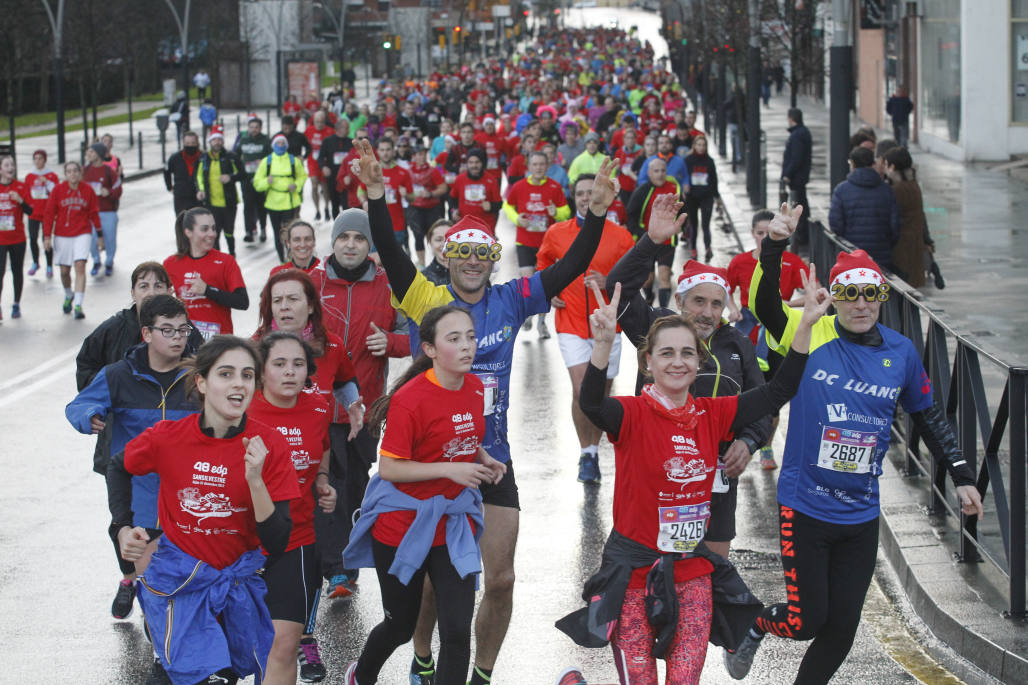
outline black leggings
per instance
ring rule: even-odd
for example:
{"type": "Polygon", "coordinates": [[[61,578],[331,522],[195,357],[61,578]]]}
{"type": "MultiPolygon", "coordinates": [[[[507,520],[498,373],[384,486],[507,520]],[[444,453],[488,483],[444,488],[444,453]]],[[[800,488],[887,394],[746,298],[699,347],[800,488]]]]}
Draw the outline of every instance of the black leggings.
{"type": "MultiPolygon", "coordinates": [[[[43,223],[39,220],[28,219],[29,237],[29,242],[33,263],[38,264],[40,252],[39,247],[39,238],[43,223]]],[[[46,266],[53,267],[53,248],[45,249],[46,266]]]]}
{"type": "Polygon", "coordinates": [[[6,272],[6,264],[9,257],[12,270],[12,277],[14,289],[14,302],[19,303],[22,294],[24,275],[24,259],[26,252],[26,244],[25,242],[13,245],[0,245],[0,291],[2,291],[3,279],[6,272]]]}
{"type": "Polygon", "coordinates": [[[698,218],[702,214],[702,229],[705,247],[711,250],[711,238],[710,225],[713,211],[714,197],[710,196],[697,199],[688,194],[685,200],[685,209],[688,215],[691,228],[690,241],[690,249],[696,249],[698,238],[698,218]]]}
{"type": "Polygon", "coordinates": [[[805,653],[795,680],[796,685],[826,685],[849,653],[859,624],[865,596],[873,575],[877,555],[879,523],[878,518],[861,524],[836,524],[809,517],[788,507],[780,506],[780,542],[788,603],[766,607],[756,622],[759,630],[794,640],[813,640],[805,653]]]}
{"type": "Polygon", "coordinates": [[[228,249],[230,255],[235,256],[235,249],[234,228],[237,210],[237,204],[229,204],[224,207],[212,207],[211,209],[215,222],[217,232],[215,243],[215,249],[220,251],[220,235],[224,233],[228,249]]]}
{"type": "Polygon", "coordinates": [[[379,579],[386,618],[371,631],[357,665],[355,676],[360,685],[372,685],[376,682],[380,669],[396,649],[412,639],[418,617],[426,572],[431,580],[436,594],[440,645],[435,678],[436,685],[462,685],[466,682],[470,660],[471,627],[475,598],[475,574],[461,580],[450,560],[446,545],[433,546],[423,564],[406,586],[388,572],[397,549],[373,540],[373,555],[379,579]]]}
{"type": "Polygon", "coordinates": [[[298,208],[287,210],[274,210],[268,209],[267,212],[271,223],[275,248],[280,262],[285,262],[285,250],[283,230],[297,215],[298,208]]]}
{"type": "Polygon", "coordinates": [[[245,235],[252,238],[256,233],[259,224],[260,228],[266,228],[267,218],[267,211],[264,205],[265,194],[254,190],[251,176],[241,181],[243,201],[243,212],[245,235]]]}
{"type": "Polygon", "coordinates": [[[415,248],[415,252],[422,252],[426,249],[424,239],[428,229],[432,224],[443,216],[441,203],[432,208],[423,208],[411,205],[408,209],[406,218],[408,224],[414,236],[415,248]]]}

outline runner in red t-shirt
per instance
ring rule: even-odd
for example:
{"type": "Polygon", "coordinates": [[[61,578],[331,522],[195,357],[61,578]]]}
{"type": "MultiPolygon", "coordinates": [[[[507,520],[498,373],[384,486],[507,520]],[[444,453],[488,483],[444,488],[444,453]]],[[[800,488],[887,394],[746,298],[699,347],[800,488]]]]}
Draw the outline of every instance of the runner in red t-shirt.
{"type": "Polygon", "coordinates": [[[213,249],[216,232],[213,216],[205,208],[194,208],[183,213],[176,221],[176,239],[178,252],[164,260],[163,264],[171,279],[175,294],[186,304],[190,319],[207,341],[216,335],[233,332],[231,309],[246,310],[249,306],[249,299],[239,266],[234,257],[213,249]]]}
{"type": "Polygon", "coordinates": [[[505,161],[508,154],[506,138],[496,131],[496,119],[492,116],[486,116],[482,121],[483,130],[475,135],[475,144],[486,152],[486,167],[485,174],[492,177],[500,186],[502,180],[505,161]]]}
{"type": "MultiPolygon", "coordinates": [[[[32,256],[32,264],[27,272],[29,276],[34,276],[40,266],[39,241],[47,200],[60,181],[56,173],[47,168],[47,154],[45,150],[40,149],[33,152],[33,159],[34,169],[26,175],[24,182],[31,196],[27,200],[33,208],[32,216],[28,220],[29,238],[29,243],[32,256]]],[[[53,249],[48,249],[43,252],[46,259],[46,276],[50,279],[53,275],[53,249]]]]}
{"type": "Polygon", "coordinates": [[[281,108],[282,116],[293,116],[294,118],[298,118],[302,111],[302,106],[298,103],[296,95],[290,95],[285,103],[284,102],[281,108]]]}
{"type": "Polygon", "coordinates": [[[0,289],[1,289],[8,259],[10,260],[14,290],[14,300],[12,308],[12,318],[20,318],[20,300],[22,292],[24,260],[27,242],[23,216],[33,213],[33,207],[29,204],[30,192],[27,186],[16,179],[14,160],[9,156],[5,156],[0,159],[0,289]]]}
{"type": "Polygon", "coordinates": [[[412,183],[412,198],[408,213],[408,222],[414,235],[415,251],[419,266],[425,266],[425,235],[432,224],[443,217],[442,198],[448,194],[449,186],[445,183],[443,173],[436,167],[428,164],[426,148],[419,144],[415,148],[409,172],[412,183]]]}
{"type": "Polygon", "coordinates": [[[499,186],[492,178],[484,174],[486,155],[480,148],[474,148],[469,152],[467,162],[468,170],[458,175],[451,187],[451,194],[457,201],[457,209],[455,219],[465,216],[473,216],[481,220],[494,235],[499,210],[502,204],[502,199],[499,186]]]}
{"type": "Polygon", "coordinates": [[[320,221],[322,216],[321,211],[321,197],[324,196],[325,218],[331,219],[329,197],[321,169],[318,163],[318,157],[323,141],[334,134],[334,129],[326,124],[326,114],[323,110],[317,109],[303,133],[310,143],[310,153],[307,159],[308,176],[312,184],[312,198],[314,202],[316,211],[315,221],[320,221]]]}
{"type": "MultiPolygon", "coordinates": [[[[475,327],[468,313],[452,304],[428,311],[419,324],[422,352],[397,383],[392,393],[376,401],[369,413],[369,424],[377,428],[386,418],[386,429],[380,449],[379,477],[416,501],[438,497],[450,501],[465,497],[465,490],[501,480],[507,467],[488,456],[481,444],[485,431],[483,382],[470,372],[477,348],[475,327]]],[[[406,584],[390,572],[399,547],[415,520],[415,510],[377,511],[364,506],[362,516],[377,515],[371,530],[373,556],[381,587],[385,620],[371,632],[359,658],[347,669],[346,682],[376,682],[381,666],[398,646],[391,635],[412,634],[418,618],[426,574],[433,584],[442,635],[436,682],[465,682],[470,658],[470,638],[476,580],[475,574],[461,576],[451,558],[451,553],[469,554],[471,545],[447,538],[448,515],[442,514],[435,526],[430,549],[415,558],[404,558],[404,563],[419,564],[406,584]],[[461,636],[449,635],[451,628],[461,636]]]]}
{"type": "Polygon", "coordinates": [[[97,231],[98,242],[102,240],[102,227],[100,221],[97,198],[91,187],[82,182],[82,168],[78,162],[70,161],[64,165],[66,181],[57,185],[47,202],[43,223],[44,249],[53,249],[55,262],[60,268],[60,276],[65,296],[62,309],[65,314],[71,314],[74,305],[75,319],[85,318],[82,308],[86,279],[85,264],[88,257],[93,230],[97,231]],[[73,293],[71,273],[73,267],[75,274],[73,293]]]}
{"type": "Polygon", "coordinates": [[[335,511],[336,492],[329,482],[329,407],[318,395],[303,391],[314,362],[314,349],[291,332],[277,331],[261,340],[260,349],[263,365],[263,388],[257,392],[248,412],[249,416],[279,431],[288,442],[301,496],[290,504],[290,513],[293,523],[289,541],[284,554],[269,557],[265,565],[264,578],[269,590],[265,598],[275,627],[275,636],[265,677],[268,682],[295,682],[297,675],[297,652],[306,633],[312,632],[312,621],[321,584],[315,539],[314,515],[316,503],[325,512],[335,511]]]}
{"type": "MultiPolygon", "coordinates": [[[[395,145],[390,138],[381,138],[376,145],[377,154],[382,166],[382,171],[385,181],[385,197],[392,222],[394,234],[401,245],[406,246],[407,241],[406,222],[404,206],[407,197],[413,190],[410,174],[406,169],[396,163],[395,158],[395,145]]],[[[363,204],[365,198],[365,190],[362,185],[358,192],[363,204]]]]}

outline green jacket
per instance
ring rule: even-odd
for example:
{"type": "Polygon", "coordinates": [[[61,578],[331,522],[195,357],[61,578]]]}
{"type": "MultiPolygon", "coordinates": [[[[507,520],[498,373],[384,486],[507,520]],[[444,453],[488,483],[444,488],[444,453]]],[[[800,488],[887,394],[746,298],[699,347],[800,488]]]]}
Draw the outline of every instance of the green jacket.
{"type": "Polygon", "coordinates": [[[253,188],[259,192],[266,192],[264,206],[269,210],[284,211],[300,207],[302,200],[302,191],[307,175],[302,158],[287,153],[279,155],[273,153],[260,161],[253,179],[253,188]],[[295,183],[295,190],[290,192],[288,187],[295,183]],[[269,176],[274,178],[269,184],[269,176]]]}

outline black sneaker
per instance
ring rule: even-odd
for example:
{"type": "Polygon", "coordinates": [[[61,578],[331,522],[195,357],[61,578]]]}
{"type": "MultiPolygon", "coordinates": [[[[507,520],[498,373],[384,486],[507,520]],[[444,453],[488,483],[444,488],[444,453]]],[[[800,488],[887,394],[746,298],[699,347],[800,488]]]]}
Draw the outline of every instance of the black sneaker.
{"type": "Polygon", "coordinates": [[[265,243],[267,238],[266,233],[266,229],[263,227],[261,227],[259,235],[259,239],[261,243],[265,243]]]}
{"type": "Polygon", "coordinates": [[[319,645],[314,637],[301,639],[297,657],[299,668],[299,677],[304,682],[321,682],[327,676],[327,670],[321,659],[319,645]]]}
{"type": "Polygon", "coordinates": [[[146,685],[171,685],[172,682],[167,674],[160,661],[160,660],[155,657],[150,673],[146,681],[146,685]]]}
{"type": "Polygon", "coordinates": [[[933,261],[930,270],[934,280],[935,286],[937,289],[941,290],[945,288],[945,283],[943,277],[939,268],[938,264],[933,261]]]}
{"type": "Polygon", "coordinates": [[[724,664],[730,676],[736,680],[743,680],[749,672],[755,655],[761,644],[763,638],[754,638],[752,632],[748,631],[746,635],[735,651],[724,650],[724,664]]]}
{"type": "Polygon", "coordinates": [[[124,619],[130,616],[133,608],[135,593],[135,587],[133,582],[128,580],[122,580],[119,585],[116,595],[112,604],[111,612],[113,617],[117,619],[124,619]]]}
{"type": "Polygon", "coordinates": [[[254,243],[254,237],[252,234],[248,234],[244,236],[243,242],[246,243],[254,243]]]}
{"type": "Polygon", "coordinates": [[[410,685],[434,685],[435,665],[434,660],[427,666],[421,663],[416,656],[412,658],[409,680],[410,685]]]}

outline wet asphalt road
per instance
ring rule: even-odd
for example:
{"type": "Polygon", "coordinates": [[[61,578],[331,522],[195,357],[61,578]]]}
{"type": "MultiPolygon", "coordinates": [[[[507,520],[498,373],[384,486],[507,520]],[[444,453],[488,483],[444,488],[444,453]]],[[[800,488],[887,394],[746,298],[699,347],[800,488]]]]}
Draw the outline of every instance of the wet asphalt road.
{"type": "MultiPolygon", "coordinates": [[[[85,302],[86,320],[77,322],[60,313],[60,284],[37,275],[26,282],[23,319],[0,324],[0,434],[4,435],[0,541],[6,562],[0,572],[0,665],[0,683],[141,683],[150,664],[138,611],[126,621],[112,620],[108,610],[119,577],[106,531],[108,520],[103,480],[91,471],[93,438],[77,434],[64,419],[63,407],[74,394],[74,356],[84,336],[106,317],[129,303],[129,274],[133,265],[151,258],[162,259],[173,251],[170,199],[156,177],[128,185],[122,205],[120,246],[113,278],[89,278],[85,302]]],[[[521,334],[516,352],[510,424],[523,508],[516,566],[517,580],[512,626],[496,669],[496,683],[549,684],[566,664],[581,664],[592,683],[617,681],[609,651],[580,649],[553,628],[553,621],[578,606],[581,584],[596,568],[611,521],[613,463],[610,445],[600,448],[604,482],[599,488],[586,488],[576,482],[578,448],[570,417],[570,386],[555,339],[540,341],[535,331],[521,334]]],[[[773,491],[775,475],[751,465],[740,486],[738,561],[757,596],[773,601],[783,598],[773,491]]],[[[352,601],[322,602],[318,630],[332,683],[340,682],[345,664],[357,655],[365,637],[381,616],[377,583],[369,572],[352,601]]],[[[836,682],[906,683],[915,681],[888,657],[867,627],[862,627],[851,655],[836,682]]],[[[790,683],[803,646],[770,639],[759,655],[748,683],[790,683]]],[[[253,301],[275,259],[270,245],[240,249],[240,262],[253,301]]],[[[411,650],[403,647],[385,667],[381,683],[405,684],[411,650]]],[[[635,356],[626,350],[614,393],[631,393],[634,384],[635,356]]],[[[727,683],[718,651],[710,651],[703,683],[727,683]]],[[[237,332],[246,335],[255,328],[254,307],[234,318],[237,332]]],[[[499,279],[514,276],[513,251],[501,260],[499,279]]],[[[319,230],[319,253],[326,253],[329,225],[319,230]]],[[[513,228],[501,224],[500,239],[511,245],[513,228]]],[[[717,233],[725,248],[729,239],[717,233]]]]}

